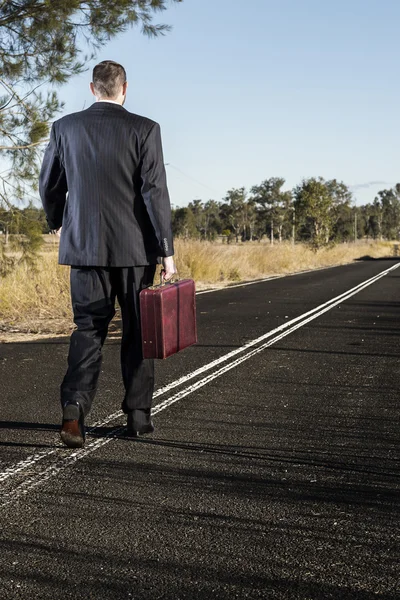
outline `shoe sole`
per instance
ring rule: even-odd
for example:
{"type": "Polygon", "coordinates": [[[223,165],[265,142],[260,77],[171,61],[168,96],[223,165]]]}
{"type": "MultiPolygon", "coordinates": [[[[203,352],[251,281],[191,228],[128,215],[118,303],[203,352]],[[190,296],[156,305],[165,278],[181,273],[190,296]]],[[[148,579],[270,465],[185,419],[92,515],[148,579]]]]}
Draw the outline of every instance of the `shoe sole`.
{"type": "Polygon", "coordinates": [[[74,432],[69,428],[68,423],[63,425],[60,435],[62,441],[67,447],[72,448],[83,448],[85,441],[83,436],[74,432]]]}
{"type": "Polygon", "coordinates": [[[146,428],[140,429],[139,430],[133,429],[128,429],[126,434],[130,437],[140,437],[140,436],[153,433],[155,429],[154,426],[147,426],[146,428]]]}
{"type": "Polygon", "coordinates": [[[84,440],[79,436],[74,436],[67,432],[61,432],[60,436],[62,441],[67,447],[72,448],[82,448],[84,445],[84,440]]]}

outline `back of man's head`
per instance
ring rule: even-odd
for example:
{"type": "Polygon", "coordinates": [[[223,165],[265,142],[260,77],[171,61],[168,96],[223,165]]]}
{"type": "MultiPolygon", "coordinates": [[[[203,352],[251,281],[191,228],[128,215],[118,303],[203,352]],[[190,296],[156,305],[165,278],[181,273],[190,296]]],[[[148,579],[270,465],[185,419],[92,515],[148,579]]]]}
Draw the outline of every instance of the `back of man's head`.
{"type": "Polygon", "coordinates": [[[105,60],[96,65],[93,70],[93,86],[97,97],[102,98],[115,98],[119,93],[121,88],[126,81],[126,72],[123,66],[116,62],[109,60],[105,60]]]}

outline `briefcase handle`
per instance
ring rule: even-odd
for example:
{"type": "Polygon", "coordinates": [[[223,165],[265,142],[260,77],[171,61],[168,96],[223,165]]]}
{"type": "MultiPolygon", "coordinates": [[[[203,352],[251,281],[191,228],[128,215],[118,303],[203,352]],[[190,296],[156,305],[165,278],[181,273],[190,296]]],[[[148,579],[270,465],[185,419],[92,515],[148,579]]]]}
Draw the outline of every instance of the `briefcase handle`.
{"type": "Polygon", "coordinates": [[[160,274],[160,287],[162,287],[166,285],[174,282],[173,280],[179,281],[180,279],[178,272],[176,272],[168,282],[165,281],[163,277],[163,271],[161,271],[160,274]]]}
{"type": "Polygon", "coordinates": [[[161,284],[148,286],[146,289],[153,290],[161,288],[173,283],[172,279],[176,279],[177,282],[180,281],[180,277],[179,277],[178,273],[175,273],[171,279],[167,282],[166,283],[163,279],[162,271],[161,270],[160,277],[160,283],[161,284]]]}

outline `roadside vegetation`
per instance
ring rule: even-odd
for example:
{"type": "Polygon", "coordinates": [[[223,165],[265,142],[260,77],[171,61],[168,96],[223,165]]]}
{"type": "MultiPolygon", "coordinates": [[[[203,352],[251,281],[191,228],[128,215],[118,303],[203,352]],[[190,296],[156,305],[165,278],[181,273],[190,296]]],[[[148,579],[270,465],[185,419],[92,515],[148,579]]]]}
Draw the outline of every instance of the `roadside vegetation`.
{"type": "MultiPolygon", "coordinates": [[[[295,246],[288,242],[272,246],[267,243],[250,242],[235,244],[214,243],[205,241],[176,239],[176,260],[180,278],[194,277],[198,289],[212,288],[265,277],[343,264],[362,258],[376,258],[394,255],[395,249],[392,243],[376,241],[338,244],[314,250],[307,244],[297,242],[295,246]]],[[[48,236],[47,242],[40,254],[34,270],[25,261],[0,280],[0,333],[24,332],[38,334],[65,334],[70,332],[73,326],[70,306],[69,285],[69,268],[58,265],[55,236],[48,236]]],[[[158,283],[157,273],[154,281],[158,283]]]]}
{"type": "Polygon", "coordinates": [[[337,180],[326,180],[321,177],[304,179],[292,189],[285,189],[285,179],[278,177],[271,177],[247,190],[243,187],[229,190],[221,201],[197,199],[189,202],[188,206],[173,209],[173,227],[175,235],[190,239],[214,240],[219,237],[228,242],[250,241],[267,239],[271,245],[287,240],[294,242],[306,242],[316,249],[336,243],[355,241],[362,239],[387,240],[398,240],[400,235],[400,183],[391,188],[380,190],[372,202],[364,205],[355,205],[351,188],[344,183],[337,180]]]}
{"type": "Polygon", "coordinates": [[[163,23],[158,23],[153,20],[174,3],[179,3],[184,0],[56,0],[17,0],[12,2],[0,2],[0,158],[2,166],[0,174],[0,229],[6,239],[13,231],[19,233],[12,240],[12,248],[5,252],[4,245],[0,243],[0,276],[11,272],[19,264],[32,265],[33,255],[37,253],[39,240],[34,219],[18,209],[21,205],[25,206],[28,198],[36,200],[38,173],[44,147],[48,140],[51,125],[64,106],[58,90],[59,86],[67,82],[74,76],[87,70],[87,64],[110,40],[131,27],[140,27],[142,34],[152,38],[168,33],[171,27],[163,23]]]}
{"type": "MultiPolygon", "coordinates": [[[[45,244],[43,236],[49,233],[43,210],[37,207],[38,170],[51,125],[64,106],[57,87],[86,70],[86,64],[109,40],[131,27],[140,26],[144,35],[156,37],[170,31],[169,25],[153,22],[159,13],[183,0],[126,0],[119,2],[108,0],[79,0],[73,1],[19,0],[0,3],[0,33],[3,39],[0,54],[0,156],[3,165],[0,174],[0,329],[56,333],[67,331],[71,326],[69,298],[68,268],[58,266],[55,242],[45,244]]],[[[355,206],[351,188],[341,181],[313,177],[305,179],[292,189],[287,189],[284,177],[270,177],[246,190],[244,187],[230,189],[222,199],[194,199],[184,207],[174,207],[172,213],[173,232],[176,239],[177,264],[182,277],[193,277],[201,288],[349,262],[366,255],[374,257],[393,254],[386,240],[400,240],[400,185],[379,191],[372,203],[355,206]]]]}

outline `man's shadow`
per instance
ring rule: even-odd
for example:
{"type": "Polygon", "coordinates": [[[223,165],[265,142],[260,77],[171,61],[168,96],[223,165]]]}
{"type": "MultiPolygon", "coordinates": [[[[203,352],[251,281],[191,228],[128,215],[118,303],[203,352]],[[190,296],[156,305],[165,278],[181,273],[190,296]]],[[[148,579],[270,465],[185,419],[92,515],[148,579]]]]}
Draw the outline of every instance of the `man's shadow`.
{"type": "MultiPolygon", "coordinates": [[[[14,430],[20,431],[53,432],[58,432],[60,428],[59,424],[25,422],[9,421],[0,421],[0,430],[5,430],[9,431],[14,430]]],[[[0,447],[10,447],[33,448],[37,449],[46,448],[53,448],[55,444],[50,441],[46,443],[24,442],[16,441],[2,440],[0,443],[0,447]]]]}

